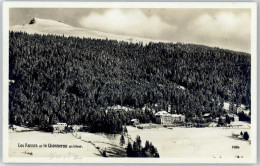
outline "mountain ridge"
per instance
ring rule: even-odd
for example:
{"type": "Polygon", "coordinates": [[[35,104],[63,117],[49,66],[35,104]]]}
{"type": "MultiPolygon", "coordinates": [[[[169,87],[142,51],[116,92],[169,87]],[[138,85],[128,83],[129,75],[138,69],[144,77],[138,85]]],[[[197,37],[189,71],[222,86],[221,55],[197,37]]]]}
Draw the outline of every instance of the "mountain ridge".
{"type": "Polygon", "coordinates": [[[83,28],[74,27],[70,25],[58,21],[46,19],[34,18],[27,24],[21,25],[15,25],[10,27],[10,31],[19,32],[21,31],[30,34],[43,34],[47,35],[47,34],[63,36],[63,35],[67,37],[71,36],[74,37],[98,39],[104,39],[115,40],[134,43],[138,43],[142,42],[143,44],[147,44],[151,42],[158,43],[160,42],[165,43],[175,43],[175,42],[164,40],[158,40],[146,38],[122,35],[112,34],[98,31],[85,29],[83,28]]]}

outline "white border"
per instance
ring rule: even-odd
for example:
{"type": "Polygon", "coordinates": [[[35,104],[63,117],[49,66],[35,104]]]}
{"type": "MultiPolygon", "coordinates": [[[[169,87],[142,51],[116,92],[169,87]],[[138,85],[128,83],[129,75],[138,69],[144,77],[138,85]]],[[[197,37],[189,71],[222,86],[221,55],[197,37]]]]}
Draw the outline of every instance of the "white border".
{"type": "Polygon", "coordinates": [[[257,2],[61,2],[33,2],[11,1],[9,2],[3,2],[3,97],[3,158],[4,162],[19,163],[91,163],[161,163],[257,163],[257,142],[256,138],[257,134],[257,84],[257,2]],[[9,58],[8,54],[9,46],[9,9],[14,7],[25,8],[41,8],[45,7],[50,8],[251,8],[251,101],[252,111],[251,115],[252,119],[251,122],[251,137],[253,138],[251,144],[251,159],[235,159],[199,158],[161,158],[157,159],[153,158],[84,158],[76,160],[68,159],[51,159],[42,157],[28,158],[24,157],[18,158],[10,158],[8,155],[8,105],[9,92],[8,94],[9,84],[8,80],[9,74],[9,58]]]}

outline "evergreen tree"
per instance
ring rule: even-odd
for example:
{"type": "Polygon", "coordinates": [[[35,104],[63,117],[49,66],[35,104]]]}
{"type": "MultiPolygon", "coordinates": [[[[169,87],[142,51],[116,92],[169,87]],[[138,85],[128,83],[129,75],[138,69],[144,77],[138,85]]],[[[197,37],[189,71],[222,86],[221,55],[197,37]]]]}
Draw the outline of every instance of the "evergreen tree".
{"type": "Polygon", "coordinates": [[[244,132],[243,138],[246,140],[250,139],[249,138],[249,136],[248,132],[244,132]]]}
{"type": "Polygon", "coordinates": [[[150,150],[150,145],[149,141],[146,141],[145,144],[145,148],[144,148],[146,152],[149,148],[150,150]]]}
{"type": "Polygon", "coordinates": [[[127,150],[127,157],[133,157],[133,148],[131,143],[129,142],[128,141],[127,150]]]}
{"type": "Polygon", "coordinates": [[[135,157],[139,157],[139,150],[140,150],[136,142],[134,140],[133,145],[133,156],[135,157]]]}
{"type": "Polygon", "coordinates": [[[136,141],[136,145],[139,151],[141,150],[141,139],[139,135],[137,135],[136,139],[135,143],[136,141]]]}
{"type": "Polygon", "coordinates": [[[120,140],[120,144],[122,147],[125,143],[125,140],[124,135],[121,135],[120,140]]]}
{"type": "Polygon", "coordinates": [[[227,114],[226,117],[226,123],[229,124],[230,124],[231,121],[229,116],[227,114]]]}

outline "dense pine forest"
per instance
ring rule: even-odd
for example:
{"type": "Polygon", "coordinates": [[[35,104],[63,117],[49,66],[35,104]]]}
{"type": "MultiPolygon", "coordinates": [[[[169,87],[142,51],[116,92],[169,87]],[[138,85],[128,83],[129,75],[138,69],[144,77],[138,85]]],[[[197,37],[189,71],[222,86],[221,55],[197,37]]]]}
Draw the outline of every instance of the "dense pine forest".
{"type": "Polygon", "coordinates": [[[191,121],[194,116],[201,117],[204,113],[209,112],[214,116],[224,115],[223,102],[230,102],[230,112],[235,112],[237,105],[244,104],[250,107],[250,85],[251,69],[250,54],[199,45],[176,43],[151,43],[147,45],[106,40],[80,38],[49,35],[31,35],[20,32],[9,32],[9,77],[10,81],[9,106],[10,111],[9,120],[10,124],[37,126],[44,129],[57,122],[65,122],[69,124],[82,124],[90,126],[92,132],[118,133],[123,130],[123,125],[129,124],[132,118],[138,118],[142,123],[155,121],[154,114],[148,109],[142,112],[141,108],[145,105],[156,110],[167,110],[171,104],[170,112],[185,114],[187,121],[191,121]],[[111,110],[105,111],[107,106],[119,105],[133,108],[133,111],[119,111],[111,110]]]}

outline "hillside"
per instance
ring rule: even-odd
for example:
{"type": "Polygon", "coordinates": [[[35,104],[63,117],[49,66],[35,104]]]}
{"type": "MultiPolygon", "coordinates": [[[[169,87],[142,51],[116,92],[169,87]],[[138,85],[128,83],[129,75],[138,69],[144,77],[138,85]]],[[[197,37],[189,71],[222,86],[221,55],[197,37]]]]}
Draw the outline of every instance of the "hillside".
{"type": "Polygon", "coordinates": [[[10,32],[9,67],[9,78],[14,81],[10,82],[10,117],[10,123],[18,124],[37,125],[45,127],[58,121],[70,124],[83,124],[90,125],[93,131],[105,131],[111,133],[115,133],[122,130],[122,124],[129,124],[132,118],[139,118],[141,122],[149,122],[155,120],[152,112],[148,111],[142,112],[141,108],[146,105],[157,110],[166,109],[171,105],[171,112],[186,114],[186,120],[191,121],[194,116],[200,117],[207,112],[211,112],[213,116],[220,116],[226,112],[223,108],[224,102],[230,102],[230,112],[235,111],[234,105],[246,104],[250,106],[250,73],[251,67],[249,54],[197,45],[174,43],[150,43],[146,45],[106,40],[69,37],[20,33],[10,32]],[[135,108],[135,111],[107,112],[103,109],[114,105],[120,105],[135,108]]]}
{"type": "Polygon", "coordinates": [[[154,43],[163,42],[170,43],[171,41],[160,40],[156,40],[144,38],[129,36],[111,34],[97,31],[74,27],[63,23],[58,21],[37,18],[33,18],[28,24],[22,25],[18,25],[12,26],[10,27],[10,31],[20,32],[25,32],[29,34],[43,34],[48,35],[46,34],[58,35],[63,36],[63,35],[68,37],[70,36],[83,38],[104,39],[108,39],[122,41],[134,43],[138,43],[141,42],[145,44],[147,44],[150,42],[156,42],[154,43]]]}

